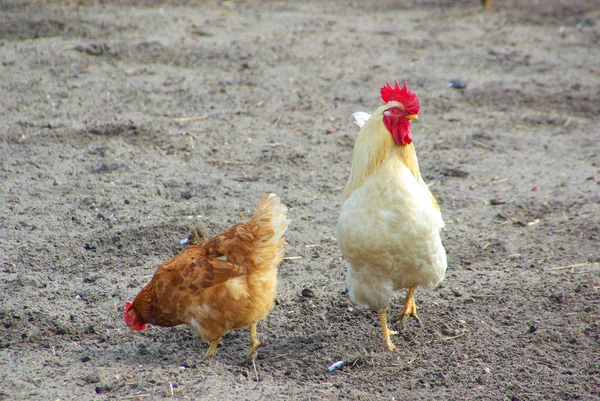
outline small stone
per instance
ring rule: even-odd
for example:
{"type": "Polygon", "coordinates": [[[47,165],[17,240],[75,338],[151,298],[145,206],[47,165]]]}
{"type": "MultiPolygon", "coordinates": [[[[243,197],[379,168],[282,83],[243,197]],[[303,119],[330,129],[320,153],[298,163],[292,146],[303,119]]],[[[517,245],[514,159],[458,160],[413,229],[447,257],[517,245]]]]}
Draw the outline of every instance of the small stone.
{"type": "Polygon", "coordinates": [[[106,393],[112,391],[112,387],[108,385],[98,385],[100,386],[96,386],[95,390],[97,394],[101,394],[106,393]]]}
{"type": "Polygon", "coordinates": [[[315,295],[313,291],[307,288],[306,288],[302,290],[302,296],[307,298],[311,298],[315,297],[315,295]]]}
{"type": "Polygon", "coordinates": [[[95,252],[97,250],[98,246],[96,242],[94,241],[90,241],[84,244],[84,249],[95,252]]]}
{"type": "Polygon", "coordinates": [[[447,85],[448,88],[463,89],[465,89],[467,86],[467,82],[460,79],[452,79],[447,85]]]}
{"type": "Polygon", "coordinates": [[[551,300],[557,303],[563,303],[564,295],[560,293],[556,293],[558,294],[551,294],[549,297],[551,300]]]}
{"type": "Polygon", "coordinates": [[[86,376],[84,380],[88,383],[92,384],[93,383],[99,383],[101,380],[98,374],[91,374],[87,376],[86,376]]]}

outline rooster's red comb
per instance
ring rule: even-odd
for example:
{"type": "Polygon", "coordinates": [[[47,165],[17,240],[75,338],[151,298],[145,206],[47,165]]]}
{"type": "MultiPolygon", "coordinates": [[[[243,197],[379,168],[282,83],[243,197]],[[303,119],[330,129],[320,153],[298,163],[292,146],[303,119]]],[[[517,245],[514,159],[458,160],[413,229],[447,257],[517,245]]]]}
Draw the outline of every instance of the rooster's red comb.
{"type": "Polygon", "coordinates": [[[401,103],[405,108],[407,112],[414,115],[418,114],[420,107],[420,102],[416,94],[412,91],[408,90],[406,82],[404,84],[402,88],[399,85],[397,79],[393,88],[388,81],[381,89],[381,94],[382,100],[386,103],[392,101],[396,101],[401,103]]]}

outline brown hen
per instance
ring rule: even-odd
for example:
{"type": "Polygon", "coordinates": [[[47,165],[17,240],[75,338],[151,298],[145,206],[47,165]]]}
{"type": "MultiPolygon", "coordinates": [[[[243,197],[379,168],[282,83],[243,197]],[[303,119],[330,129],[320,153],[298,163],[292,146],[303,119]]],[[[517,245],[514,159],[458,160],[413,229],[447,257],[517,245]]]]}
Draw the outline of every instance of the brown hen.
{"type": "Polygon", "coordinates": [[[276,295],[277,267],[284,255],[284,234],[288,224],[286,217],[287,208],[276,194],[268,194],[259,202],[254,215],[248,222],[235,225],[222,233],[197,245],[193,245],[160,266],[149,283],[143,288],[132,302],[126,302],[125,323],[133,330],[144,330],[148,324],[164,327],[186,324],[202,338],[211,343],[203,359],[210,359],[213,355],[221,337],[228,330],[250,326],[250,349],[247,357],[253,357],[259,344],[256,329],[257,322],[266,317],[272,307],[276,295]]]}

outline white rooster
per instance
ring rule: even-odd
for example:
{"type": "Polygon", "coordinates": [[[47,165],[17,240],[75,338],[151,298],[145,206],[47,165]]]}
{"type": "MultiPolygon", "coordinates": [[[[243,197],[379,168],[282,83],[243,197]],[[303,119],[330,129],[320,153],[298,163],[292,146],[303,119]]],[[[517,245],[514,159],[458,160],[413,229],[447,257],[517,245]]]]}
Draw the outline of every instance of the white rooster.
{"type": "Polygon", "coordinates": [[[348,268],[346,280],[350,298],[356,303],[366,305],[378,312],[385,348],[392,351],[398,350],[389,337],[397,332],[388,329],[387,318],[387,309],[395,291],[408,288],[403,310],[398,318],[405,322],[410,314],[418,320],[414,298],[415,286],[432,289],[443,280],[447,265],[446,254],[439,234],[444,224],[437,202],[421,177],[410,129],[411,120],[416,120],[420,105],[419,100],[415,93],[407,89],[406,82],[401,89],[396,80],[394,88],[388,82],[381,90],[382,99],[386,104],[377,109],[372,115],[362,112],[354,113],[355,121],[361,128],[354,145],[351,174],[344,190],[344,196],[336,233],[339,246],[348,263],[348,268]]]}

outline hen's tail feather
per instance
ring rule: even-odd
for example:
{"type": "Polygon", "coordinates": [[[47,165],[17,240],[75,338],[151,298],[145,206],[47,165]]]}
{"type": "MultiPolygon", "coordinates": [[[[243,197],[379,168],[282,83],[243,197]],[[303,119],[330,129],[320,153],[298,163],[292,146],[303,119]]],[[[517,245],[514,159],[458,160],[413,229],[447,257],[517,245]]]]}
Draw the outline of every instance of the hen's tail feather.
{"type": "Polygon", "coordinates": [[[283,236],[287,228],[289,221],[286,217],[287,208],[276,194],[269,193],[260,200],[256,208],[254,216],[247,223],[248,227],[254,238],[252,246],[254,253],[254,267],[257,269],[267,269],[274,268],[282,261],[284,254],[284,240],[283,236]]]}

